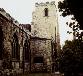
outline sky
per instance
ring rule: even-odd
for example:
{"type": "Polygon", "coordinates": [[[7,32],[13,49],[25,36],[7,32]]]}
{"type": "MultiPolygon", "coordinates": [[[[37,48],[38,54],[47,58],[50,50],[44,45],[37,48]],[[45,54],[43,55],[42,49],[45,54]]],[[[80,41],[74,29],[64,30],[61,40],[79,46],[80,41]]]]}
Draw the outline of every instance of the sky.
{"type": "MultiPolygon", "coordinates": [[[[32,20],[32,13],[35,8],[35,3],[38,2],[39,3],[49,1],[49,2],[53,0],[0,0],[0,8],[4,8],[6,11],[8,13],[13,17],[20,23],[29,24],[31,24],[32,20]]],[[[62,18],[64,17],[59,16],[60,12],[58,15],[59,27],[60,37],[60,41],[61,45],[64,45],[64,41],[68,39],[69,40],[73,39],[72,38],[72,35],[67,34],[67,30],[72,30],[70,29],[69,28],[66,24],[66,21],[70,21],[70,17],[62,18]]],[[[52,1],[56,1],[56,4],[58,0],[54,0],[52,1]]]]}

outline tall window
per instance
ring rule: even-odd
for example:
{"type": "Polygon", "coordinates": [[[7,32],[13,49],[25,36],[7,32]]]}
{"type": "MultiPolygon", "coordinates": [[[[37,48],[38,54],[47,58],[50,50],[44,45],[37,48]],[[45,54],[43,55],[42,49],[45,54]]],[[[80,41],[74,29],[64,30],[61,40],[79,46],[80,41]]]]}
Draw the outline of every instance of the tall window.
{"type": "Polygon", "coordinates": [[[18,60],[20,59],[20,54],[19,47],[18,38],[15,32],[13,36],[12,49],[12,58],[14,58],[18,60]]]}
{"type": "Polygon", "coordinates": [[[24,57],[26,58],[24,58],[28,63],[29,61],[29,49],[28,40],[26,38],[24,45],[24,51],[23,49],[24,53],[24,57]]]}
{"type": "Polygon", "coordinates": [[[48,8],[46,8],[44,9],[45,13],[45,16],[48,16],[48,8]]]}

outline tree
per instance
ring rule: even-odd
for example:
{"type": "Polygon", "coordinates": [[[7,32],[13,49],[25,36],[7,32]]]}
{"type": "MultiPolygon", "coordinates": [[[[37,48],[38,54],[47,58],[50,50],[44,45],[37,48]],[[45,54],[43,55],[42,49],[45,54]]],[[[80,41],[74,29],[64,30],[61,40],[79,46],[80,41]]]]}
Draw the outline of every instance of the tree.
{"type": "MultiPolygon", "coordinates": [[[[59,2],[59,5],[60,11],[63,11],[63,16],[72,15],[74,15],[75,19],[78,21],[79,25],[83,26],[82,25],[83,15],[83,5],[82,0],[64,0],[63,2],[59,2]]],[[[83,28],[83,27],[82,26],[82,28],[83,28]]]]}
{"type": "Polygon", "coordinates": [[[71,75],[69,76],[80,74],[78,73],[83,73],[83,64],[82,66],[83,62],[83,44],[78,40],[74,40],[70,41],[67,40],[65,43],[65,44],[62,49],[62,51],[59,58],[59,68],[60,72],[62,72],[66,74],[66,76],[68,76],[71,75]],[[82,46],[80,46],[81,44],[82,46]]]}
{"type": "Polygon", "coordinates": [[[83,21],[83,7],[82,0],[64,0],[62,3],[61,1],[58,3],[59,11],[62,11],[62,16],[64,17],[69,15],[73,15],[73,17],[71,19],[75,21],[75,22],[71,22],[69,25],[67,21],[67,24],[70,26],[68,27],[72,27],[74,32],[73,33],[74,35],[78,37],[79,35],[80,37],[79,30],[78,28],[83,29],[83,25],[82,27],[83,21]],[[77,21],[79,23],[75,24],[76,21],[77,21]]]}

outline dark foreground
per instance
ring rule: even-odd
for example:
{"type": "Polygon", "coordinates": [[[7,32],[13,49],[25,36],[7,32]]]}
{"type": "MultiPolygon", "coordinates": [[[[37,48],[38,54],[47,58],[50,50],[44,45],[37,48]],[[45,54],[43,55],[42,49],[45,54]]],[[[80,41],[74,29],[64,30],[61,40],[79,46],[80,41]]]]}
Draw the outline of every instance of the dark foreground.
{"type": "Polygon", "coordinates": [[[56,75],[52,73],[53,74],[49,73],[31,73],[33,74],[29,74],[19,75],[17,76],[60,76],[62,75],[57,75],[56,73],[56,75]]]}

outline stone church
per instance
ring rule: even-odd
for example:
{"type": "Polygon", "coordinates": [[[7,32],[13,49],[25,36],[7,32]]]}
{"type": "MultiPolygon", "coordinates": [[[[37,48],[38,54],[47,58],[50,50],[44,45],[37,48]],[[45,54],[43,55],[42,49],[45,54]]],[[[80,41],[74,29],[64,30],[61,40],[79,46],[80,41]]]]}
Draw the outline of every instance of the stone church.
{"type": "Polygon", "coordinates": [[[59,34],[59,29],[58,20],[57,11],[55,3],[55,1],[51,1],[53,2],[40,3],[36,3],[35,5],[35,9],[32,14],[32,28],[31,26],[32,31],[32,33],[31,31],[33,37],[32,37],[30,41],[31,45],[30,44],[31,48],[30,46],[31,52],[31,71],[37,71],[35,70],[40,71],[38,70],[45,71],[52,71],[52,68],[54,64],[53,65],[55,58],[55,53],[58,51],[60,43],[59,34]]]}
{"type": "Polygon", "coordinates": [[[12,71],[21,72],[21,70],[23,67],[23,63],[27,63],[29,60],[29,45],[28,41],[30,38],[30,32],[31,28],[30,26],[32,25],[26,24],[27,27],[24,27],[26,26],[22,24],[18,24],[20,23],[12,17],[11,17],[9,13],[8,13],[2,8],[0,8],[0,74],[2,69],[5,73],[6,68],[7,69],[12,69],[12,71]]]}
{"type": "Polygon", "coordinates": [[[5,69],[11,69],[17,72],[21,70],[21,72],[27,71],[32,72],[50,72],[55,69],[55,60],[57,56],[57,53],[60,47],[59,30],[58,19],[56,6],[54,1],[50,2],[42,3],[36,3],[35,5],[35,9],[32,13],[32,24],[19,24],[19,22],[12,17],[2,8],[0,8],[0,70],[5,69]]]}

